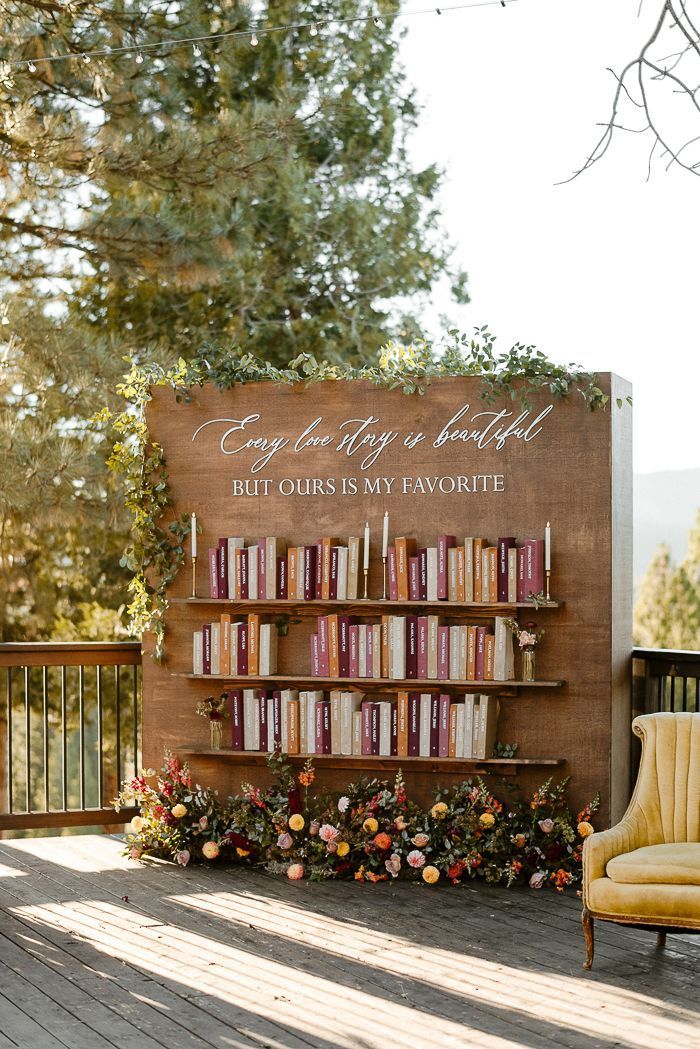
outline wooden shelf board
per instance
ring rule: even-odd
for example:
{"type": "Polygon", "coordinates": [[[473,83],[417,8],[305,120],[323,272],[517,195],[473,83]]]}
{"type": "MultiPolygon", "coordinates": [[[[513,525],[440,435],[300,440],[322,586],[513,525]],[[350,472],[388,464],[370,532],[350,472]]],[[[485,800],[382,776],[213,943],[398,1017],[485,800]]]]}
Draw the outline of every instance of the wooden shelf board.
{"type": "Polygon", "coordinates": [[[498,602],[494,603],[437,601],[395,601],[376,599],[346,601],[332,600],[314,600],[304,601],[291,599],[249,600],[235,600],[200,597],[194,598],[172,597],[169,603],[180,605],[208,605],[219,606],[237,614],[252,612],[276,612],[300,615],[317,615],[326,612],[337,612],[345,610],[358,615],[375,615],[391,612],[424,609],[448,614],[461,615],[469,614],[486,616],[497,615],[520,609],[527,609],[533,612],[562,607],[563,602],[553,601],[542,604],[536,609],[533,602],[498,602]]]}
{"type": "Polygon", "coordinates": [[[562,680],[548,680],[525,681],[520,680],[496,681],[433,680],[368,678],[337,678],[300,675],[250,676],[237,677],[228,675],[196,675],[192,673],[172,672],[170,676],[206,682],[225,682],[251,686],[283,685],[336,686],[352,686],[360,690],[376,690],[380,688],[384,690],[439,691],[445,688],[476,692],[497,688],[502,690],[522,687],[537,688],[560,688],[566,683],[562,680]]]}

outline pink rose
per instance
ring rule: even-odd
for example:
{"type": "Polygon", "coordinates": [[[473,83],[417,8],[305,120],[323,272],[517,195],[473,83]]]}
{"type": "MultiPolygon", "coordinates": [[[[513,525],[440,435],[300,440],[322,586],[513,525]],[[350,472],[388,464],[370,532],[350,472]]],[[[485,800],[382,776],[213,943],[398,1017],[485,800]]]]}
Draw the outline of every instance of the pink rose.
{"type": "Polygon", "coordinates": [[[316,836],[319,832],[319,828],[320,824],[319,824],[318,820],[313,820],[309,825],[309,834],[312,836],[316,836]]]}
{"type": "Polygon", "coordinates": [[[526,631],[522,631],[519,636],[519,644],[521,648],[532,645],[535,645],[537,641],[537,638],[535,634],[526,631]]]}
{"type": "Polygon", "coordinates": [[[277,843],[278,847],[283,850],[287,850],[291,848],[293,844],[293,838],[288,832],[284,832],[279,835],[277,843]]]}
{"type": "Polygon", "coordinates": [[[142,854],[142,850],[136,846],[132,846],[130,853],[130,857],[134,860],[139,860],[142,854]]]}
{"type": "Polygon", "coordinates": [[[394,852],[389,859],[385,861],[385,867],[392,877],[397,877],[401,867],[401,857],[394,852]]]}
{"type": "Polygon", "coordinates": [[[423,833],[417,833],[411,840],[413,844],[419,848],[423,848],[428,844],[430,839],[428,834],[423,833]]]}
{"type": "Polygon", "coordinates": [[[414,868],[421,868],[425,863],[425,857],[423,853],[418,850],[412,850],[407,857],[407,861],[410,866],[414,868]]]}
{"type": "Polygon", "coordinates": [[[182,850],[177,853],[176,860],[179,865],[185,866],[189,863],[190,857],[190,852],[187,850],[182,850]]]}
{"type": "Polygon", "coordinates": [[[287,877],[291,880],[299,880],[303,878],[304,873],[304,869],[301,863],[290,864],[287,870],[287,877]]]}
{"type": "Polygon", "coordinates": [[[333,841],[339,835],[339,830],[330,824],[324,824],[320,826],[319,833],[321,840],[327,843],[333,841]]]}
{"type": "Polygon", "coordinates": [[[549,818],[545,818],[547,819],[540,820],[538,824],[543,833],[547,834],[551,833],[554,828],[554,822],[549,818]]]}
{"type": "Polygon", "coordinates": [[[533,873],[529,880],[529,886],[533,889],[541,889],[547,877],[546,872],[538,871],[533,873]]]}
{"type": "Polygon", "coordinates": [[[328,853],[336,853],[338,848],[338,843],[332,838],[327,844],[326,848],[328,853]]]}

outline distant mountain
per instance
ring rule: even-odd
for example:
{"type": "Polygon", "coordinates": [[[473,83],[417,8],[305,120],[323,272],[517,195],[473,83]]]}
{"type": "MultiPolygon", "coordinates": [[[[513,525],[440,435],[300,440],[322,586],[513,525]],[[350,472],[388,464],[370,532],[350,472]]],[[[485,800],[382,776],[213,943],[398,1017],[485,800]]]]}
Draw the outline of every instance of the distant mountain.
{"type": "Polygon", "coordinates": [[[639,583],[657,546],[664,541],[670,546],[673,561],[679,561],[685,556],[689,531],[694,524],[696,513],[700,506],[700,469],[658,472],[634,475],[634,549],[633,568],[635,586],[639,583]]]}

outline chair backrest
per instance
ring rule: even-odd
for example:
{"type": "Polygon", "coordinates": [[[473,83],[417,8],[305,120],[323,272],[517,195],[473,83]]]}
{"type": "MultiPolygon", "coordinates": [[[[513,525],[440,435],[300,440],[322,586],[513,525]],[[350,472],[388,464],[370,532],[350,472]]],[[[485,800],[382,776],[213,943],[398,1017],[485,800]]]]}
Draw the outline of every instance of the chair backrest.
{"type": "Polygon", "coordinates": [[[629,811],[646,821],[647,839],[650,843],[695,842],[700,841],[700,713],[655,713],[634,718],[632,729],[642,739],[642,754],[638,777],[629,811]]]}

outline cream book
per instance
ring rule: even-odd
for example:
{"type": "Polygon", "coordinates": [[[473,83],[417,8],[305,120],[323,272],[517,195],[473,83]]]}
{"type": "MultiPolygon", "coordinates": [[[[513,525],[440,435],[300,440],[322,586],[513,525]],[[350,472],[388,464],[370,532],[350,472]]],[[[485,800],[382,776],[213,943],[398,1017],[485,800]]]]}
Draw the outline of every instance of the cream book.
{"type": "Polygon", "coordinates": [[[322,690],[311,690],[306,693],[307,697],[307,709],[306,713],[307,721],[306,737],[307,741],[307,753],[311,754],[315,753],[315,705],[324,699],[324,694],[322,690]]]}
{"type": "Polygon", "coordinates": [[[497,726],[499,707],[498,696],[482,694],[479,698],[479,718],[476,759],[490,759],[493,755],[493,751],[497,736],[497,726]]]}
{"type": "Polygon", "coordinates": [[[338,600],[347,600],[348,558],[348,549],[342,546],[338,548],[337,563],[337,576],[336,595],[338,600]]]}
{"type": "Polygon", "coordinates": [[[518,554],[518,550],[515,546],[508,549],[508,599],[509,603],[517,603],[517,576],[518,554]]]}
{"type": "Polygon", "coordinates": [[[265,598],[272,600],[276,599],[277,583],[277,557],[283,555],[286,551],[286,543],[276,537],[266,537],[266,544],[265,587],[265,598]]]}
{"type": "Polygon", "coordinates": [[[290,703],[298,701],[298,690],[294,689],[286,689],[281,691],[281,725],[282,747],[282,752],[288,752],[289,742],[288,734],[289,724],[289,718],[288,707],[290,703]]]}
{"type": "Polygon", "coordinates": [[[457,625],[449,626],[449,664],[448,675],[451,680],[458,680],[460,676],[459,669],[460,627],[457,625]]]}
{"type": "Polygon", "coordinates": [[[203,675],[203,633],[201,630],[193,632],[193,673],[196,675],[203,675]]]}
{"type": "Polygon", "coordinates": [[[448,558],[447,563],[447,567],[448,601],[455,602],[458,600],[457,595],[457,550],[455,546],[447,549],[448,558]]]}
{"type": "Polygon", "coordinates": [[[299,691],[299,745],[301,754],[305,754],[309,753],[308,746],[308,695],[307,691],[299,691]]]}
{"type": "Polygon", "coordinates": [[[454,705],[456,712],[455,752],[456,758],[465,757],[465,703],[457,703],[454,705]]]}
{"type": "Polygon", "coordinates": [[[305,568],[304,564],[305,550],[304,546],[296,547],[296,598],[299,600],[304,600],[304,584],[305,568]]]}
{"type": "Polygon", "coordinates": [[[331,690],[330,694],[331,714],[331,753],[337,755],[341,755],[341,690],[331,690]]]}
{"type": "Polygon", "coordinates": [[[395,680],[406,679],[406,637],[405,618],[401,616],[392,616],[390,627],[390,677],[395,680]]]}
{"type": "Polygon", "coordinates": [[[504,617],[496,616],[494,622],[495,645],[494,660],[494,680],[503,681],[512,680],[514,676],[513,634],[507,626],[504,617]]]}
{"type": "Polygon", "coordinates": [[[431,680],[437,680],[438,674],[438,635],[439,617],[431,614],[428,618],[428,670],[427,677],[431,680]]]}
{"type": "Polygon", "coordinates": [[[465,624],[458,627],[459,633],[458,641],[459,645],[458,670],[458,676],[459,680],[467,680],[467,658],[468,636],[468,628],[465,624]]]}
{"type": "Polygon", "coordinates": [[[353,712],[352,719],[352,755],[362,755],[362,714],[360,710],[359,712],[353,712]]]}
{"type": "Polygon", "coordinates": [[[239,597],[236,585],[236,550],[244,548],[245,540],[241,537],[228,537],[227,542],[228,576],[228,598],[233,601],[239,597]]]}
{"type": "Polygon", "coordinates": [[[247,751],[257,751],[259,747],[258,693],[257,689],[245,689],[243,693],[244,737],[244,749],[247,751]]]}
{"type": "Polygon", "coordinates": [[[438,579],[438,553],[437,548],[428,547],[427,550],[427,601],[437,601],[438,579]]]}
{"type": "Polygon", "coordinates": [[[241,626],[241,622],[232,622],[230,625],[230,672],[232,677],[238,677],[238,633],[241,626]]]}
{"type": "Polygon", "coordinates": [[[221,671],[220,656],[221,658],[221,628],[220,623],[213,623],[211,626],[211,675],[219,675],[221,671]]]}
{"type": "Polygon", "coordinates": [[[424,757],[430,757],[430,732],[431,710],[431,702],[432,698],[430,694],[420,694],[419,721],[419,756],[424,757]]]}
{"type": "Polygon", "coordinates": [[[474,726],[474,718],[475,702],[477,698],[474,694],[466,694],[464,698],[464,732],[462,756],[467,759],[471,759],[474,755],[474,746],[473,742],[474,726]]]}
{"type": "Polygon", "coordinates": [[[348,541],[348,558],[347,581],[347,590],[346,599],[352,601],[356,600],[358,596],[359,575],[360,569],[360,541],[359,537],[350,537],[348,541]]]}
{"type": "Polygon", "coordinates": [[[368,624],[358,624],[358,676],[362,678],[370,676],[367,665],[367,638],[368,624]]]}
{"type": "Polygon", "coordinates": [[[371,676],[376,679],[381,677],[382,633],[381,623],[371,625],[373,643],[372,656],[372,672],[371,676]]]}
{"type": "Polygon", "coordinates": [[[391,718],[392,704],[388,701],[380,701],[378,705],[379,707],[379,756],[391,756],[391,718]]]}
{"type": "Polygon", "coordinates": [[[355,714],[361,711],[361,704],[364,697],[363,693],[356,691],[345,691],[341,693],[340,712],[340,755],[353,755],[353,727],[355,714]]]}
{"type": "Polygon", "coordinates": [[[257,600],[259,595],[258,590],[258,545],[247,547],[248,553],[248,597],[252,600],[257,600]]]}
{"type": "Polygon", "coordinates": [[[259,674],[264,676],[275,675],[277,671],[278,637],[278,632],[275,624],[260,624],[259,674]]]}
{"type": "Polygon", "coordinates": [[[472,537],[468,537],[464,540],[465,562],[464,582],[465,590],[465,603],[472,603],[474,600],[474,541],[472,537]]]}

